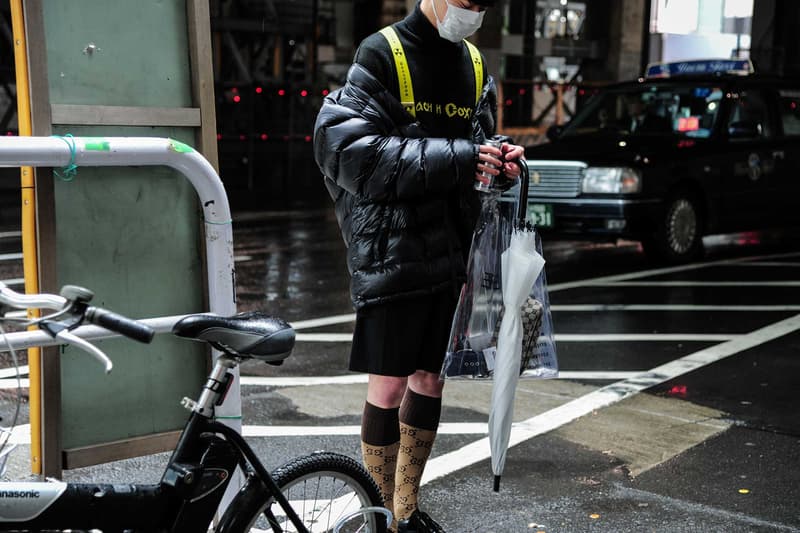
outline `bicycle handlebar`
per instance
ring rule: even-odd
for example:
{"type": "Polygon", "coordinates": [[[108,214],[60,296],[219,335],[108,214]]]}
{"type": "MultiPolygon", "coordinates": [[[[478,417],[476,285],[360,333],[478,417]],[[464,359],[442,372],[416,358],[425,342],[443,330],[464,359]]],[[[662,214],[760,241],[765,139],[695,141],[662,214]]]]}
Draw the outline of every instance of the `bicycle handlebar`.
{"type": "Polygon", "coordinates": [[[112,370],[112,363],[102,351],[89,342],[69,332],[80,325],[84,320],[108,330],[144,343],[150,343],[156,331],[150,326],[105,309],[85,304],[93,296],[91,291],[75,286],[65,286],[61,293],[67,297],[50,294],[25,295],[8,288],[4,283],[0,282],[0,303],[19,309],[38,308],[47,308],[57,310],[51,317],[61,317],[61,321],[44,317],[40,322],[40,327],[52,337],[66,344],[73,345],[85,351],[100,361],[104,366],[107,373],[112,370]]]}
{"type": "Polygon", "coordinates": [[[61,296],[52,294],[33,294],[31,295],[19,293],[7,287],[6,283],[0,282],[0,303],[19,309],[37,308],[60,309],[64,308],[68,303],[67,299],[61,296]]]}
{"type": "Polygon", "coordinates": [[[91,323],[102,327],[143,343],[150,343],[156,331],[151,327],[134,320],[108,310],[91,306],[85,311],[85,318],[91,323]]]}

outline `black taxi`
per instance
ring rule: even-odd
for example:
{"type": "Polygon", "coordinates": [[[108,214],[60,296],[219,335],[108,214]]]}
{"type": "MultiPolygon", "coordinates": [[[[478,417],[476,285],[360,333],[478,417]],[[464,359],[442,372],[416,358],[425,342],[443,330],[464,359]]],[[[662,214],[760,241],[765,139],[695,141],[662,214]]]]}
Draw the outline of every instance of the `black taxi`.
{"type": "Polygon", "coordinates": [[[749,60],[710,60],[651,65],[643,79],[607,86],[590,99],[568,124],[548,130],[549,142],[525,148],[530,177],[527,213],[543,232],[600,240],[629,239],[641,241],[645,251],[661,261],[677,263],[693,260],[703,253],[703,235],[800,224],[800,81],[754,74],[749,60]]]}

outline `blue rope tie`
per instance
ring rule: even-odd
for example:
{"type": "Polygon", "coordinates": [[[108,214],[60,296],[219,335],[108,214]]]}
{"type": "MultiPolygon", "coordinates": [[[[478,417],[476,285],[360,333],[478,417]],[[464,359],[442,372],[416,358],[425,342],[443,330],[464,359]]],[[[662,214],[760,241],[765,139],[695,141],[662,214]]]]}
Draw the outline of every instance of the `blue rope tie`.
{"type": "Polygon", "coordinates": [[[54,169],[54,174],[63,181],[68,182],[72,181],[77,174],[77,170],[78,168],[75,162],[76,154],[76,143],[72,134],[67,134],[63,136],[52,136],[58,138],[66,142],[70,149],[70,160],[69,164],[63,167],[61,173],[54,169]]]}

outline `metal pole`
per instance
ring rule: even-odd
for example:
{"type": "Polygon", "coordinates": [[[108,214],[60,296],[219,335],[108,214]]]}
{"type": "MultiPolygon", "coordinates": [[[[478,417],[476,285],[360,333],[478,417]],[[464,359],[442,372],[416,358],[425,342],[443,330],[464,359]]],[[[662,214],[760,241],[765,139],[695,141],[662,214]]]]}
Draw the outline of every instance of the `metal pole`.
{"type": "MultiPolygon", "coordinates": [[[[236,310],[233,251],[232,221],[228,199],[222,182],[211,164],[198,152],[186,144],[166,138],[110,137],[87,138],[77,137],[0,137],[0,167],[17,167],[21,165],[52,167],[62,167],[72,164],[83,166],[165,166],[173,168],[185,176],[197,192],[204,216],[209,302],[210,311],[223,315],[235,314],[236,310]]],[[[241,430],[241,400],[238,373],[226,401],[217,409],[218,416],[234,429],[241,430]]]]}

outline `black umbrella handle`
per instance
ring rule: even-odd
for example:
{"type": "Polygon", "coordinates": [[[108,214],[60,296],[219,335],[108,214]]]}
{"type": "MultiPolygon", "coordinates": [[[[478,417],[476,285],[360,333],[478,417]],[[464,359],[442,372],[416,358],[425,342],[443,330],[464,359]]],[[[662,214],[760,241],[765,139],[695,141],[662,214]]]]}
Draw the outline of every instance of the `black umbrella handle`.
{"type": "Polygon", "coordinates": [[[518,214],[517,216],[520,227],[524,227],[526,222],[527,214],[528,195],[529,183],[529,170],[524,159],[520,158],[512,161],[518,165],[521,170],[520,179],[520,185],[518,205],[518,214]]]}

